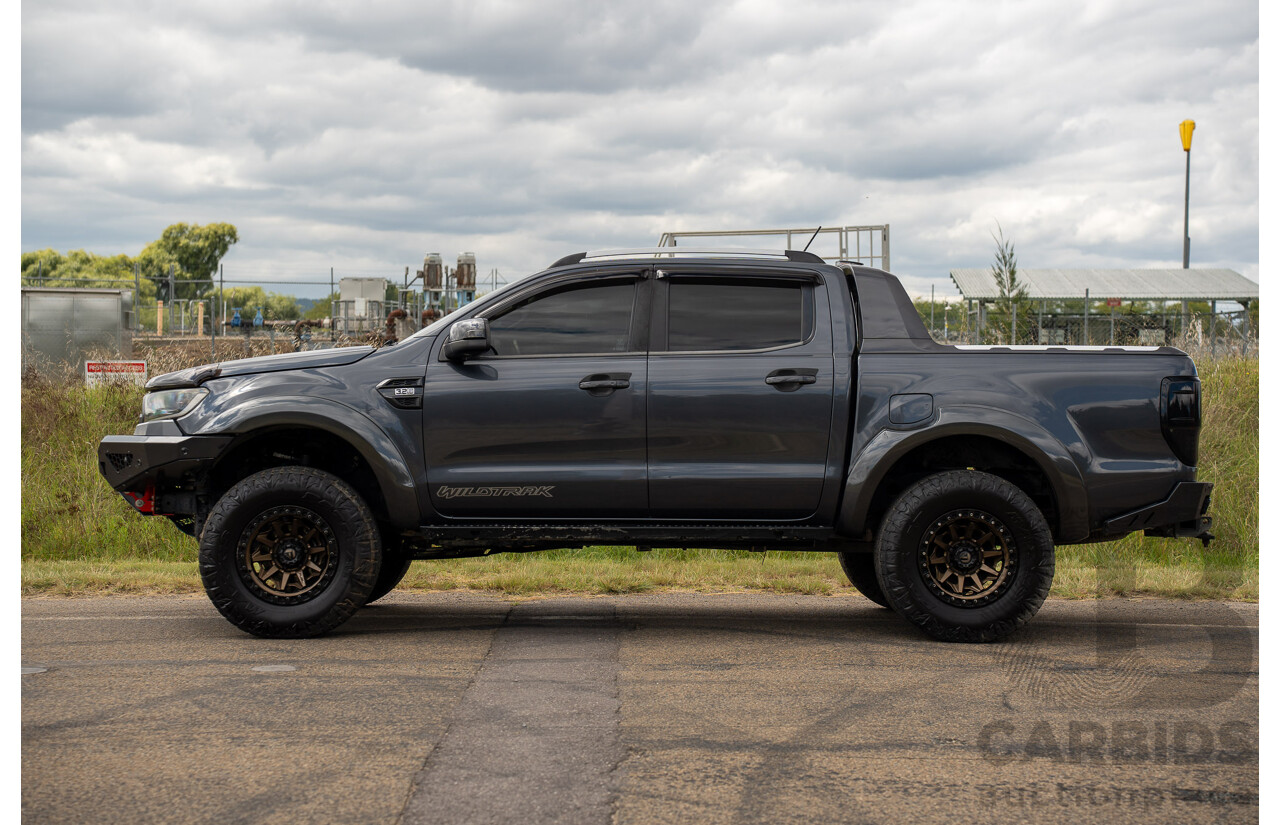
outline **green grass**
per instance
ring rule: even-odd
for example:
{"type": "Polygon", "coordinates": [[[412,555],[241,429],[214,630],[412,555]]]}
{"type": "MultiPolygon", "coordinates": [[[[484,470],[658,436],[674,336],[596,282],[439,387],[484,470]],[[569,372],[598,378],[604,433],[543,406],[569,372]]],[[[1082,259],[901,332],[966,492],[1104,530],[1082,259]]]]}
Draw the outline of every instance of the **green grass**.
{"type": "MultiPolygon", "coordinates": [[[[22,391],[22,592],[53,595],[199,591],[195,543],[163,519],[139,517],[102,479],[97,469],[96,444],[106,434],[131,432],[140,406],[141,390],[121,387],[84,388],[74,382],[25,377],[22,391]]],[[[1181,598],[1258,599],[1258,360],[1202,362],[1205,408],[1199,477],[1214,484],[1215,543],[1206,551],[1197,542],[1129,536],[1115,543],[1059,547],[1054,595],[1075,598],[1109,595],[1154,595],[1181,598]]],[[[789,593],[837,594],[851,592],[833,554],[658,550],[642,554],[629,547],[595,547],[528,554],[500,554],[483,558],[414,563],[404,587],[425,590],[476,590],[506,594],[643,592],[669,590],[721,591],[748,590],[789,593]]]]}

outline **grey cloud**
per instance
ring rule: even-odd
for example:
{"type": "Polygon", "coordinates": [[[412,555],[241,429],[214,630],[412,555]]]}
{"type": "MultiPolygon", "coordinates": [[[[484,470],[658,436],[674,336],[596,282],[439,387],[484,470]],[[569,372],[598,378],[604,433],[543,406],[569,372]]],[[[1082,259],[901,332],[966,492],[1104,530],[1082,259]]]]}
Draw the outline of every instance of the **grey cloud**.
{"type": "Polygon", "coordinates": [[[527,273],[576,248],[653,243],[661,230],[831,223],[892,223],[895,267],[914,283],[946,278],[946,268],[990,262],[989,228],[1000,219],[1028,266],[1177,259],[1182,161],[1175,134],[1178,119],[1197,118],[1192,250],[1246,268],[1257,261],[1257,11],[1244,1],[1210,11],[1194,3],[969,5],[921,0],[894,5],[833,3],[676,5],[419,3],[366,7],[287,3],[102,6],[87,2],[32,5],[24,19],[23,245],[124,251],[176,220],[237,222],[243,239],[227,262],[248,271],[289,270],[290,261],[416,264],[425,251],[476,251],[484,267],[527,273]],[[1107,209],[1124,215],[1123,227],[1081,231],[1107,209]]]}

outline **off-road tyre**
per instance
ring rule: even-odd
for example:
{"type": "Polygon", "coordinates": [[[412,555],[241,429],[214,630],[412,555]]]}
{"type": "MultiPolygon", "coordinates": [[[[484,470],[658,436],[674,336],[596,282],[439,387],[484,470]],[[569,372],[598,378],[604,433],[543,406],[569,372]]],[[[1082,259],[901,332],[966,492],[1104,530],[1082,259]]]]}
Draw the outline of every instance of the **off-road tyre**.
{"type": "Polygon", "coordinates": [[[875,554],[871,552],[861,552],[841,551],[837,553],[842,568],[853,587],[864,596],[882,607],[889,608],[889,603],[882,590],[875,570],[875,554]]]}
{"type": "Polygon", "coordinates": [[[255,636],[279,638],[315,637],[332,631],[364,605],[378,580],[382,540],[371,510],[351,486],[334,475],[307,466],[269,468],[243,479],[226,492],[209,513],[200,537],[199,566],[206,593],[220,613],[237,627],[255,636]]]}
{"type": "Polygon", "coordinates": [[[387,595],[401,582],[408,571],[413,560],[412,556],[406,553],[390,553],[384,547],[384,553],[378,576],[373,588],[365,603],[370,604],[387,595]]]}
{"type": "Polygon", "coordinates": [[[952,642],[994,642],[1008,637],[1035,615],[1049,592],[1054,573],[1054,546],[1050,529],[1038,507],[1016,486],[987,472],[949,471],[924,478],[905,490],[889,508],[878,533],[875,560],[877,579],[891,607],[934,639],[952,642]],[[975,559],[987,569],[973,567],[975,559]]]}

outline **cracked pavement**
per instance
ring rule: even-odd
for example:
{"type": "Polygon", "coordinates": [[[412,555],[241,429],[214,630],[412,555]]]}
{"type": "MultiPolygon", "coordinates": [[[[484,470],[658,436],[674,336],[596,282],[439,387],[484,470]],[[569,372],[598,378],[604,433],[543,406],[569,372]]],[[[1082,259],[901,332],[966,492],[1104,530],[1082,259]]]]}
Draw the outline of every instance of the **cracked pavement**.
{"type": "Polygon", "coordinates": [[[229,626],[203,597],[31,599],[23,601],[22,666],[22,697],[22,808],[26,823],[412,823],[891,822],[1258,822],[1257,605],[1149,600],[1051,601],[1014,641],[997,645],[948,645],[928,640],[892,614],[859,597],[684,593],[514,601],[466,593],[394,594],[320,640],[258,640],[229,626]]]}

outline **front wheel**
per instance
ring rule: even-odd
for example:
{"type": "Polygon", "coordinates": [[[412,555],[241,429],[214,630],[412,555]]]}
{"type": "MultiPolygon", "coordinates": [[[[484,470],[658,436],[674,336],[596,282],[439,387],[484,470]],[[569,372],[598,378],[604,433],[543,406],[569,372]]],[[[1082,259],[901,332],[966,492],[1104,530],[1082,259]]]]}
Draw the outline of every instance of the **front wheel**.
{"type": "Polygon", "coordinates": [[[876,574],[874,553],[864,552],[841,551],[837,555],[844,572],[854,588],[867,598],[882,607],[890,607],[882,590],[876,574]]]}
{"type": "Polygon", "coordinates": [[[933,637],[944,641],[989,642],[1006,638],[1033,617],[1048,594],[1054,574],[1054,548],[1051,532],[1039,509],[1019,488],[999,477],[976,471],[951,471],[930,476],[909,487],[890,507],[877,538],[876,571],[882,590],[893,609],[933,637]]]}
{"type": "Polygon", "coordinates": [[[222,496],[209,514],[200,538],[199,567],[207,595],[222,615],[242,630],[261,637],[297,638],[323,635],[344,622],[366,602],[378,577],[381,558],[381,539],[371,510],[351,486],[334,475],[308,467],[294,466],[268,469],[241,480],[222,496]]]}

